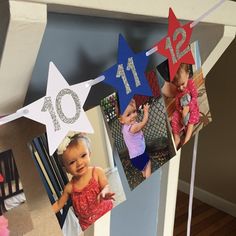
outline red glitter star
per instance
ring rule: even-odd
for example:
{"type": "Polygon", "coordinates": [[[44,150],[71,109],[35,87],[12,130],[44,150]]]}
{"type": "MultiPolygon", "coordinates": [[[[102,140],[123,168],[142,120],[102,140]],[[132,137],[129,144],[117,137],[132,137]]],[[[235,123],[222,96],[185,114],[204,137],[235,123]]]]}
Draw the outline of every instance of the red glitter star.
{"type": "Polygon", "coordinates": [[[157,52],[168,58],[170,78],[170,81],[172,81],[181,63],[194,64],[194,60],[189,44],[192,32],[192,28],[190,26],[191,22],[188,23],[183,26],[181,26],[174,13],[171,8],[169,8],[169,12],[168,23],[169,21],[168,30],[168,35],[155,45],[156,46],[158,47],[157,52]]]}

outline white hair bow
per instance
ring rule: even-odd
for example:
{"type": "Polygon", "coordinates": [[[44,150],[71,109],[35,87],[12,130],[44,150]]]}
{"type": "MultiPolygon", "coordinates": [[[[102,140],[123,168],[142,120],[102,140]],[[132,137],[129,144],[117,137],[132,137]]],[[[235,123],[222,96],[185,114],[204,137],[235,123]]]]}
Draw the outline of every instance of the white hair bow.
{"type": "Polygon", "coordinates": [[[65,138],[63,140],[58,147],[57,152],[58,155],[62,155],[64,151],[65,151],[67,147],[70,143],[72,139],[76,134],[80,134],[80,132],[73,131],[69,131],[65,138]]]}

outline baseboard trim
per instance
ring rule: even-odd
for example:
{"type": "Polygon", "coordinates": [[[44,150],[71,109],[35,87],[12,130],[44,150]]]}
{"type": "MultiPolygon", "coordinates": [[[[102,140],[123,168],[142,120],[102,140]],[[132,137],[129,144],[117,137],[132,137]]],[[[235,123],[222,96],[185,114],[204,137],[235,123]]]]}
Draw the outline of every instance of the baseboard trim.
{"type": "MultiPolygon", "coordinates": [[[[236,217],[236,204],[235,204],[215,195],[197,187],[194,187],[194,197],[199,200],[218,209],[223,211],[235,217],[236,217]]],[[[187,194],[189,194],[190,184],[182,180],[179,180],[178,183],[178,190],[179,190],[187,194]]]]}

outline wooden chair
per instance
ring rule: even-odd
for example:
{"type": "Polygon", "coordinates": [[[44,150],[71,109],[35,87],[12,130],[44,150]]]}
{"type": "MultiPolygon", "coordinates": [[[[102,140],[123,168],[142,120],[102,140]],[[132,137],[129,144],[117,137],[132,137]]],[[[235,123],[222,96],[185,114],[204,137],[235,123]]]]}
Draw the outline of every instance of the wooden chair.
{"type": "Polygon", "coordinates": [[[9,150],[2,153],[0,153],[0,172],[4,178],[4,180],[0,185],[0,214],[1,214],[5,211],[6,211],[4,204],[4,200],[5,200],[23,192],[23,189],[20,183],[20,180],[15,161],[11,150],[9,150]]]}

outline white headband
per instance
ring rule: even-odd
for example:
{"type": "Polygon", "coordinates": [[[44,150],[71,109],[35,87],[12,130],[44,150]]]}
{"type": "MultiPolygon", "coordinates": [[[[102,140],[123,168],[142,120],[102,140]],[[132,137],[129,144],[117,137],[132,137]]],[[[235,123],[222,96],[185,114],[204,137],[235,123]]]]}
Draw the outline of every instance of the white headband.
{"type": "Polygon", "coordinates": [[[57,152],[58,155],[62,155],[64,151],[65,151],[67,147],[70,143],[74,136],[78,134],[82,134],[79,132],[73,131],[69,131],[67,135],[63,140],[58,147],[57,152]]]}

